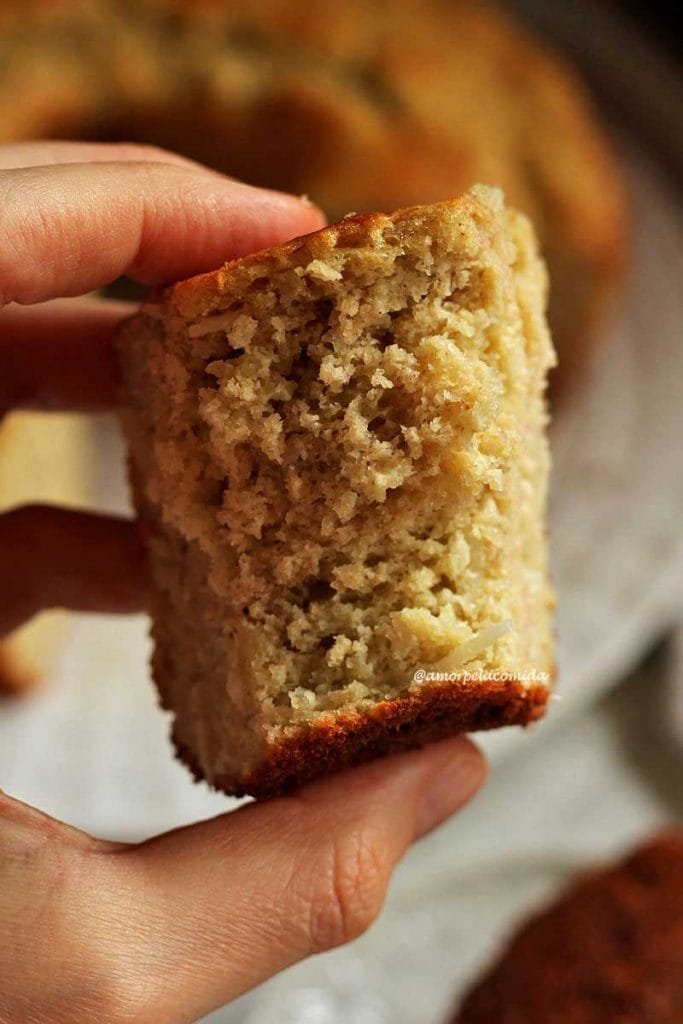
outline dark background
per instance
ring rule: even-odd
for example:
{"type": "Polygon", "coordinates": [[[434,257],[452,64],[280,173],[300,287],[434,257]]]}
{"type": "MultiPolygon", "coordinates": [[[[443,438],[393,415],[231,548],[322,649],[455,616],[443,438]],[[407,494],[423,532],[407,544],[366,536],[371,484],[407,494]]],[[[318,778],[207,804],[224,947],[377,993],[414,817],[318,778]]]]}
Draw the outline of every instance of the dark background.
{"type": "Polygon", "coordinates": [[[680,61],[683,54],[683,34],[681,30],[682,12],[681,6],[671,0],[665,3],[660,0],[652,0],[646,3],[641,0],[613,0],[614,4],[635,21],[641,29],[648,33],[654,42],[668,50],[676,59],[680,66],[680,61]]]}

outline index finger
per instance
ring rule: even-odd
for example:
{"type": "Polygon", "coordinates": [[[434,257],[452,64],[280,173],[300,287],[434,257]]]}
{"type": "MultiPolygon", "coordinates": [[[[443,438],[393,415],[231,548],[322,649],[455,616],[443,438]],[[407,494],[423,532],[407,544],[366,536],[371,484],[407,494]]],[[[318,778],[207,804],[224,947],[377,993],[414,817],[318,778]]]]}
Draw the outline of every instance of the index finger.
{"type": "Polygon", "coordinates": [[[304,199],[248,186],[189,164],[146,161],[107,161],[41,166],[0,171],[0,304],[41,302],[59,296],[72,296],[96,289],[124,274],[147,284],[160,284],[214,268],[223,262],[322,226],[322,213],[304,199]]]}
{"type": "MultiPolygon", "coordinates": [[[[118,142],[110,143],[63,140],[24,140],[0,144],[0,169],[14,169],[72,163],[110,162],[141,162],[174,163],[198,168],[202,166],[179,154],[147,144],[118,142]]],[[[207,173],[218,173],[208,168],[201,168],[207,173]]]]}

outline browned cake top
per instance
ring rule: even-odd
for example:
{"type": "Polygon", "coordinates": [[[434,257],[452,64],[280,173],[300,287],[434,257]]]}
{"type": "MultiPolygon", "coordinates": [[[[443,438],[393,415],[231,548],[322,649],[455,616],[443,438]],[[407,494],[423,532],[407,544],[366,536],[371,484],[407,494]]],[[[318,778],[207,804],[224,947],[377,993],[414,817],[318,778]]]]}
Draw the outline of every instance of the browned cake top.
{"type": "Polygon", "coordinates": [[[589,876],[579,881],[559,902],[535,918],[517,934],[503,958],[467,997],[456,1024],[627,1024],[681,1024],[683,1020],[683,830],[673,830],[654,839],[618,866],[589,876]]]}

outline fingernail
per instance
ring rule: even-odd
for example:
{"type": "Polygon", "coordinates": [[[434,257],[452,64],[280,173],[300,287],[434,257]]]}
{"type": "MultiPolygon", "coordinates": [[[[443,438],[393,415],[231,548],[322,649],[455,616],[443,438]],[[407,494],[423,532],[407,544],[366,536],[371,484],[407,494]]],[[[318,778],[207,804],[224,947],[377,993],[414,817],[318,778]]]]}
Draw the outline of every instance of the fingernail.
{"type": "Polygon", "coordinates": [[[415,824],[414,838],[418,839],[439,825],[461,807],[480,787],[486,777],[486,762],[478,748],[468,738],[462,737],[454,741],[448,741],[443,744],[443,757],[437,764],[427,778],[421,797],[415,824]]]}

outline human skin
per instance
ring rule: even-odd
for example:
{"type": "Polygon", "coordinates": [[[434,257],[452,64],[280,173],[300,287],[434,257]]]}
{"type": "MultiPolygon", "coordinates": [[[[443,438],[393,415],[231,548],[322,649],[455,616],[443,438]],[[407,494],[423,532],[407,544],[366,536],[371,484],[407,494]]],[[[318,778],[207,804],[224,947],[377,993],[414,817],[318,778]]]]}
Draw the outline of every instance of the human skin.
{"type": "MultiPolygon", "coordinates": [[[[0,792],[0,1024],[91,1023],[178,1024],[194,1020],[302,958],[349,941],[364,931],[380,911],[393,868],[409,846],[457,810],[483,782],[483,757],[468,739],[456,738],[369,764],[282,798],[260,803],[136,844],[116,844],[87,835],[0,792]]],[[[117,323],[130,311],[126,305],[82,297],[124,273],[146,284],[159,284],[213,268],[230,258],[322,226],[321,213],[302,199],[248,187],[169,153],[144,147],[61,143],[25,143],[0,148],[0,416],[15,408],[98,411],[116,407],[119,389],[111,344],[117,323]]],[[[132,612],[145,607],[145,562],[132,521],[41,506],[30,506],[0,515],[0,636],[43,608],[60,606],[83,611],[132,612]]]]}

